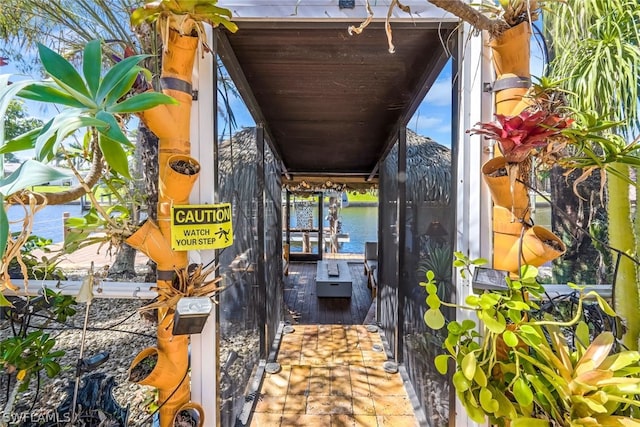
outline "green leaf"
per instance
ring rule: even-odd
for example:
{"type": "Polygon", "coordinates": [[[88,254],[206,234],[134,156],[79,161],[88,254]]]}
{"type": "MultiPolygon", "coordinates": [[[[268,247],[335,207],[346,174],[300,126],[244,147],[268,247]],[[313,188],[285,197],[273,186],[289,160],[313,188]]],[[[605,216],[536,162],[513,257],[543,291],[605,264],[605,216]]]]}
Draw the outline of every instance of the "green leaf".
{"type": "Polygon", "coordinates": [[[453,374],[452,379],[452,381],[455,387],[458,392],[463,392],[467,390],[471,387],[471,383],[467,380],[461,371],[457,371],[453,374]]]}
{"type": "Polygon", "coordinates": [[[511,427],[550,427],[549,421],[537,418],[525,417],[514,418],[511,422],[511,427]]]}
{"type": "Polygon", "coordinates": [[[598,304],[603,311],[608,315],[613,317],[617,317],[615,312],[604,298],[601,297],[598,293],[594,292],[589,292],[589,294],[593,294],[593,295],[596,299],[598,304]]]}
{"type": "MultiPolygon", "coordinates": [[[[95,99],[99,105],[103,103],[107,96],[111,96],[111,92],[117,91],[118,92],[122,90],[122,89],[119,85],[133,69],[137,67],[137,63],[150,55],[135,55],[124,59],[116,64],[108,70],[101,82],[95,99]]],[[[113,94],[113,103],[121,96],[116,97],[113,94]]]]}
{"type": "Polygon", "coordinates": [[[447,325],[447,329],[449,333],[456,335],[461,335],[464,331],[461,324],[456,321],[452,321],[447,325]]]}
{"type": "Polygon", "coordinates": [[[488,389],[483,387],[480,391],[479,396],[479,400],[482,408],[485,412],[490,413],[495,413],[499,409],[499,405],[497,400],[493,399],[491,391],[488,389]]]}
{"type": "Polygon", "coordinates": [[[61,56],[52,50],[38,42],[38,49],[40,58],[44,68],[50,76],[60,83],[61,82],[75,91],[80,93],[85,96],[90,98],[90,95],[81,76],[69,62],[61,56]]]}
{"type": "Polygon", "coordinates": [[[518,403],[523,406],[529,406],[533,401],[533,393],[529,387],[525,379],[520,376],[513,385],[513,393],[518,403]]]}
{"type": "Polygon", "coordinates": [[[437,330],[443,327],[445,323],[445,319],[440,310],[436,309],[430,309],[425,312],[424,316],[424,320],[427,325],[431,328],[437,330]]]}
{"type": "MultiPolygon", "coordinates": [[[[0,259],[4,257],[5,252],[8,241],[8,237],[10,232],[10,225],[8,219],[7,214],[4,208],[4,194],[0,192],[0,255],[0,259]]],[[[0,301],[0,306],[6,306],[5,301],[11,306],[3,295],[0,301]]]]}
{"type": "Polygon", "coordinates": [[[515,348],[518,344],[519,341],[517,335],[513,332],[509,330],[505,330],[503,334],[503,339],[505,344],[510,347],[515,348]]]}
{"type": "Polygon", "coordinates": [[[67,178],[71,175],[58,170],[34,160],[26,160],[19,168],[6,178],[0,180],[0,192],[4,195],[9,195],[35,185],[40,185],[54,180],[67,178]]]}
{"type": "Polygon", "coordinates": [[[484,258],[478,258],[472,261],[471,262],[472,265],[480,266],[483,265],[488,264],[488,260],[484,258]]]}
{"type": "Polygon", "coordinates": [[[67,92],[61,90],[51,82],[44,82],[40,83],[35,83],[26,87],[18,93],[18,96],[27,99],[40,102],[50,103],[54,103],[72,107],[81,108],[87,107],[84,104],[67,92]]]}
{"type": "Polygon", "coordinates": [[[112,89],[105,98],[102,105],[106,110],[113,106],[122,98],[130,92],[143,69],[143,68],[136,66],[129,70],[125,75],[112,89]]]}
{"type": "MultiPolygon", "coordinates": [[[[4,295],[4,294],[0,292],[0,307],[12,307],[12,304],[7,299],[4,295]]],[[[2,254],[4,254],[4,247],[2,250],[2,254]]],[[[6,244],[5,242],[5,246],[6,248],[6,244]]]]}
{"type": "Polygon", "coordinates": [[[103,134],[101,134],[99,140],[99,146],[103,153],[105,160],[110,167],[115,171],[127,178],[131,179],[129,172],[127,155],[122,145],[103,134]]]}
{"type": "Polygon", "coordinates": [[[434,358],[434,364],[437,370],[440,374],[444,375],[447,373],[448,369],[448,364],[449,356],[447,355],[441,354],[443,355],[439,355],[434,358]]]}
{"type": "Polygon", "coordinates": [[[483,321],[486,327],[492,332],[498,334],[502,333],[506,328],[506,321],[501,313],[497,313],[495,318],[491,312],[484,311],[480,311],[478,314],[478,318],[483,321]]]}
{"type": "Polygon", "coordinates": [[[0,149],[0,154],[13,153],[30,149],[33,149],[35,145],[35,142],[43,127],[39,127],[34,129],[5,142],[0,149]]]}
{"type": "Polygon", "coordinates": [[[426,284],[426,290],[428,294],[437,294],[438,289],[437,288],[437,287],[434,283],[430,282],[426,284]]]}
{"type": "Polygon", "coordinates": [[[463,405],[470,419],[480,424],[484,424],[486,421],[486,415],[484,411],[480,408],[476,406],[469,400],[472,395],[470,391],[464,395],[469,396],[469,398],[462,400],[463,405]]]}
{"type": "Polygon", "coordinates": [[[95,98],[100,82],[102,63],[102,57],[101,42],[98,40],[94,40],[87,43],[84,50],[83,61],[83,73],[91,94],[95,100],[95,98]]]}
{"type": "Polygon", "coordinates": [[[486,387],[488,383],[488,381],[487,377],[485,373],[482,369],[477,368],[473,379],[476,383],[482,387],[486,387]]]}
{"type": "Polygon", "coordinates": [[[426,273],[426,277],[430,282],[434,280],[435,276],[435,274],[432,270],[428,270],[426,273]]]}
{"type": "Polygon", "coordinates": [[[475,352],[471,352],[466,354],[463,359],[461,363],[461,368],[462,372],[466,379],[470,381],[474,379],[477,364],[475,352]]]}
{"type": "Polygon", "coordinates": [[[469,319],[466,319],[462,321],[462,328],[465,330],[470,330],[475,328],[476,327],[476,323],[473,321],[469,319]]]}
{"type": "Polygon", "coordinates": [[[96,118],[106,123],[108,126],[98,130],[102,135],[106,136],[111,140],[116,141],[125,146],[132,147],[132,144],[125,135],[119,125],[117,121],[113,115],[104,111],[100,111],[96,114],[96,118]]]}
{"type": "Polygon", "coordinates": [[[43,129],[35,142],[36,155],[39,160],[43,160],[53,156],[64,139],[78,130],[85,127],[96,127],[99,129],[104,128],[108,125],[104,122],[95,118],[81,115],[77,109],[67,109],[53,118],[43,129]]]}
{"type": "Polygon", "coordinates": [[[430,294],[426,299],[427,305],[432,309],[439,309],[441,305],[441,301],[439,297],[435,294],[430,294]]]}

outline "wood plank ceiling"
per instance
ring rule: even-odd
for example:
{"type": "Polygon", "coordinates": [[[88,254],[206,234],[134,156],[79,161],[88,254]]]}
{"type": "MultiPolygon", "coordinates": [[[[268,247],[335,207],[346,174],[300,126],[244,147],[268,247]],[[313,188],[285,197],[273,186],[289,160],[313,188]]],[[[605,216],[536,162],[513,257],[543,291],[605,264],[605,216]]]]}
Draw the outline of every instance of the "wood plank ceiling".
{"type": "Polygon", "coordinates": [[[360,35],[349,36],[345,22],[239,22],[239,31],[234,34],[220,34],[218,48],[222,59],[257,121],[264,121],[265,130],[289,175],[370,177],[374,175],[379,161],[389,148],[399,127],[406,124],[447,61],[447,51],[443,46],[443,40],[452,40],[453,24],[421,23],[394,23],[392,27],[396,53],[389,54],[383,22],[374,22],[360,35]]]}

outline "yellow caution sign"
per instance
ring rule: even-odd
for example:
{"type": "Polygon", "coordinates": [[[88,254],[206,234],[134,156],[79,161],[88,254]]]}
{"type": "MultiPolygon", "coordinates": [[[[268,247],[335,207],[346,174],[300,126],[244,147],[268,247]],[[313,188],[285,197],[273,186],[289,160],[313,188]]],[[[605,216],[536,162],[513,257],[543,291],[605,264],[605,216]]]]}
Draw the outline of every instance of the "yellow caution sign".
{"type": "Polygon", "coordinates": [[[232,218],[231,203],[203,205],[181,205],[173,206],[171,210],[171,239],[172,249],[178,251],[209,249],[220,249],[233,245],[232,218]]]}

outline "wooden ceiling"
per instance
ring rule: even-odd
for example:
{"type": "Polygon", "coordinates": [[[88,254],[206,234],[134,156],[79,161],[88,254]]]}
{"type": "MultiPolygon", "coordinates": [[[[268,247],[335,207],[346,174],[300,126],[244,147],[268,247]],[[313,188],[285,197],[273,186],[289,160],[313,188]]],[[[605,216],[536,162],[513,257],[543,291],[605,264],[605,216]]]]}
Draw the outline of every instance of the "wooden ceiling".
{"type": "Polygon", "coordinates": [[[400,126],[405,126],[449,58],[442,42],[452,39],[453,24],[421,23],[393,23],[395,54],[389,53],[383,22],[374,22],[360,35],[349,36],[345,22],[239,22],[240,29],[236,34],[219,33],[218,52],[258,124],[262,124],[272,146],[280,157],[288,175],[349,176],[374,177],[379,161],[388,150],[400,126]]]}

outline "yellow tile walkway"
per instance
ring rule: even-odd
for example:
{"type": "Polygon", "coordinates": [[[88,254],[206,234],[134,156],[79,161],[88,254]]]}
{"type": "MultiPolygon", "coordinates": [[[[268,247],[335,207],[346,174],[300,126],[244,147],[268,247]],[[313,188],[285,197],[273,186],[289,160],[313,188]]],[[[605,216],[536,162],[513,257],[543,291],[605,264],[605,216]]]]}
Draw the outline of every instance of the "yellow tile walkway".
{"type": "Polygon", "coordinates": [[[295,325],[293,333],[283,335],[277,359],[282,369],[276,374],[266,374],[260,390],[260,395],[252,417],[251,427],[291,426],[348,427],[354,426],[390,427],[419,426],[399,372],[390,374],[383,370],[382,365],[387,359],[384,351],[375,351],[382,348],[379,332],[368,332],[364,325],[295,325]]]}

